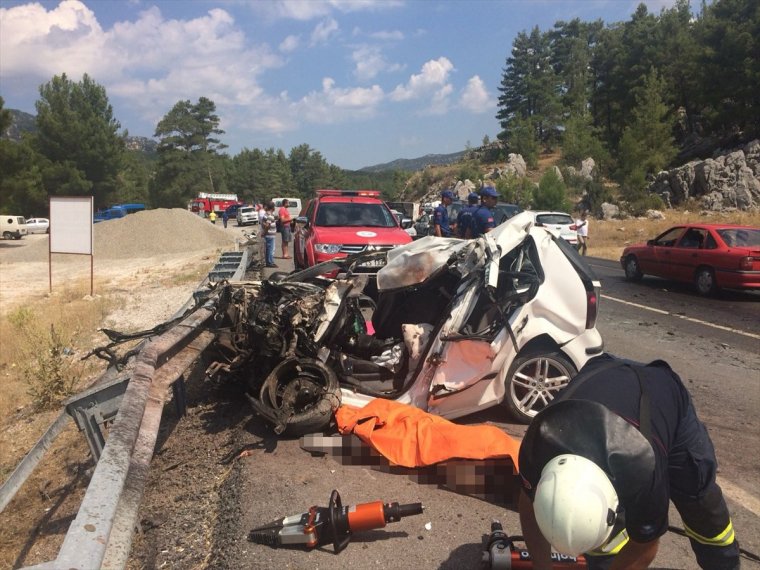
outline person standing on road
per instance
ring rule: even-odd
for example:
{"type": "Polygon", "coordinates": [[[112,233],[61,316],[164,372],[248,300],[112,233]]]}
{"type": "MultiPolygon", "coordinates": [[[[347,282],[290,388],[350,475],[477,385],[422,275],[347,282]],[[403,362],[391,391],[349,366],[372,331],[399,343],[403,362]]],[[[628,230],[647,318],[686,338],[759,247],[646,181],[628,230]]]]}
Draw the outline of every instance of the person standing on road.
{"type": "Polygon", "coordinates": [[[458,237],[465,239],[472,237],[472,230],[471,228],[474,211],[478,208],[480,198],[478,194],[474,192],[469,194],[467,200],[469,204],[461,209],[457,217],[456,227],[458,237]]]}
{"type": "Polygon", "coordinates": [[[472,238],[477,238],[491,231],[495,226],[493,210],[498,200],[498,193],[494,187],[488,186],[482,189],[480,193],[482,204],[473,210],[472,218],[470,228],[472,238]]]}
{"type": "Polygon", "coordinates": [[[276,219],[274,213],[274,203],[270,202],[266,204],[264,211],[264,216],[261,225],[265,241],[265,266],[269,268],[276,268],[277,266],[274,262],[275,242],[277,233],[276,224],[276,219]]]}
{"type": "Polygon", "coordinates": [[[581,254],[585,256],[587,252],[588,230],[588,226],[587,211],[583,210],[581,214],[580,218],[575,220],[577,236],[577,249],[581,254]]]}
{"type": "Polygon", "coordinates": [[[434,231],[434,235],[438,237],[451,237],[451,230],[449,222],[448,210],[448,206],[453,202],[454,196],[453,192],[449,190],[444,190],[441,194],[441,204],[434,209],[433,217],[434,231]]]}
{"type": "Polygon", "coordinates": [[[211,223],[215,225],[217,216],[216,212],[213,210],[212,210],[209,215],[209,219],[211,222],[211,223]]]}
{"type": "Polygon", "coordinates": [[[663,360],[644,365],[604,355],[591,359],[565,390],[533,418],[518,452],[522,491],[518,500],[522,531],[536,570],[551,569],[550,547],[562,554],[574,556],[585,552],[589,569],[637,570],[649,567],[658,550],[659,539],[668,529],[668,507],[671,499],[680,514],[699,566],[707,570],[739,570],[739,548],[723,493],[716,482],[717,462],[708,431],[698,418],[690,395],[677,374],[663,360]]]}
{"type": "Polygon", "coordinates": [[[227,209],[225,209],[222,214],[223,227],[226,228],[227,228],[228,221],[229,217],[229,213],[228,213],[227,209]]]}
{"type": "Polygon", "coordinates": [[[281,247],[283,259],[290,259],[289,250],[289,245],[292,240],[291,219],[290,213],[288,209],[289,203],[288,199],[283,199],[282,204],[278,212],[278,216],[280,225],[280,229],[282,242],[281,247]]]}

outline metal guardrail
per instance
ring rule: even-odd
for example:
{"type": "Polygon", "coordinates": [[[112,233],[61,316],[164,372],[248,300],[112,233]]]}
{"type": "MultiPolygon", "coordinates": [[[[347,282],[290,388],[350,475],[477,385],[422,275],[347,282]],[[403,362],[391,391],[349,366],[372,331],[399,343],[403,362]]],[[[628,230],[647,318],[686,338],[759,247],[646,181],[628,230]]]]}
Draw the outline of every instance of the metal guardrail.
{"type": "MultiPolygon", "coordinates": [[[[97,464],[76,517],[70,526],[56,560],[25,568],[30,570],[126,568],[139,505],[141,500],[169,386],[184,382],[184,372],[213,340],[214,334],[205,330],[205,324],[215,311],[212,304],[200,308],[181,322],[157,337],[144,342],[135,360],[134,371],[128,379],[113,379],[113,371],[107,371],[95,386],[67,402],[73,415],[79,417],[79,424],[88,434],[88,442],[97,464]],[[114,392],[100,411],[86,413],[80,404],[98,403],[98,395],[110,389],[114,392]],[[107,440],[103,440],[99,428],[102,420],[109,419],[116,415],[107,440]],[[126,389],[121,393],[121,381],[127,382],[126,389]]],[[[66,424],[66,414],[64,410],[0,489],[0,511],[8,504],[66,424]]],[[[243,278],[255,249],[249,245],[242,251],[222,254],[219,262],[199,286],[222,280],[235,281],[243,278]]],[[[192,302],[191,298],[175,316],[181,315],[192,302]]]]}

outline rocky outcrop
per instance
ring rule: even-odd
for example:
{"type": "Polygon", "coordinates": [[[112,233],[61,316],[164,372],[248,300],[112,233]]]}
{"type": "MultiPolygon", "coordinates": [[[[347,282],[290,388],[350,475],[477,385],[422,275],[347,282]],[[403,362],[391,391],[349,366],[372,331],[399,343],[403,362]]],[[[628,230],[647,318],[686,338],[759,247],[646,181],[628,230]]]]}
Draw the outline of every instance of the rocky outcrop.
{"type": "Polygon", "coordinates": [[[620,213],[620,209],[617,205],[605,202],[601,206],[602,216],[604,220],[610,220],[619,217],[620,213]]]}
{"type": "Polygon", "coordinates": [[[727,209],[752,210],[760,210],[760,140],[754,140],[743,147],[723,155],[701,161],[693,161],[672,170],[660,172],[650,186],[649,191],[658,194],[668,206],[680,204],[690,199],[699,200],[701,209],[717,211],[727,209]]]}
{"type": "Polygon", "coordinates": [[[469,193],[474,192],[478,186],[474,183],[468,179],[457,182],[454,188],[454,192],[459,198],[459,199],[465,200],[469,193]]]}
{"type": "Polygon", "coordinates": [[[493,170],[485,175],[485,178],[494,180],[500,178],[508,176],[513,176],[524,177],[527,172],[527,165],[521,154],[509,153],[507,163],[503,166],[494,168],[493,170]]]}

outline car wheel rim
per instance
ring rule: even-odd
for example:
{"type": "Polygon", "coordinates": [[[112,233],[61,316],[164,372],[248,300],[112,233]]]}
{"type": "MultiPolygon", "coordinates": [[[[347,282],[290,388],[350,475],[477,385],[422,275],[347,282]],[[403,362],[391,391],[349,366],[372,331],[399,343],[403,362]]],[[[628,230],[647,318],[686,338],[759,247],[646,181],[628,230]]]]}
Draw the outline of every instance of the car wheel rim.
{"type": "Polygon", "coordinates": [[[635,258],[630,258],[627,263],[626,269],[627,271],[627,276],[632,277],[636,275],[638,271],[638,267],[637,262],[635,258]]]}
{"type": "Polygon", "coordinates": [[[705,293],[709,292],[713,286],[713,279],[712,274],[708,271],[702,271],[698,276],[697,281],[697,285],[700,292],[705,293]]]}
{"type": "Polygon", "coordinates": [[[571,377],[570,371],[554,359],[543,357],[538,357],[525,362],[515,371],[510,386],[510,395],[514,404],[520,412],[529,417],[533,417],[540,411],[545,408],[570,381],[571,377]]]}

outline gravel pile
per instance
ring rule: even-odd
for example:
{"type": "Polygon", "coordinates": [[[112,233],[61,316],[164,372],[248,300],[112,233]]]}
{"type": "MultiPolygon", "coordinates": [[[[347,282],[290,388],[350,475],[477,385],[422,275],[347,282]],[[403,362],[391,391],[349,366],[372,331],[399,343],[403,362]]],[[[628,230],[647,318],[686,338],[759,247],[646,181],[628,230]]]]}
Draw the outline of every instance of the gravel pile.
{"type": "MultiPolygon", "coordinates": [[[[220,226],[217,226],[184,209],[161,209],[140,211],[123,218],[94,224],[94,259],[120,259],[150,257],[159,255],[228,247],[234,244],[234,238],[220,226]]],[[[4,252],[2,262],[37,261],[48,261],[48,239],[28,243],[24,247],[4,252]]],[[[59,256],[66,258],[72,258],[80,256],[59,256]]]]}

